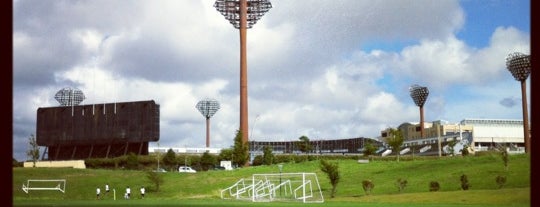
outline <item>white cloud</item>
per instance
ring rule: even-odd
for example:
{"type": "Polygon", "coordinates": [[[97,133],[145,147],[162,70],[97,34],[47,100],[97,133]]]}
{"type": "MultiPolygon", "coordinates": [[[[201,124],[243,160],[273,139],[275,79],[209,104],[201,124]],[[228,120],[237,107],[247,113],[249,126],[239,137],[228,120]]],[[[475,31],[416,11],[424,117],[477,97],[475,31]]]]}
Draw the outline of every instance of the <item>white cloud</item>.
{"type": "Polygon", "coordinates": [[[86,30],[76,30],[71,33],[72,41],[74,41],[76,45],[79,42],[83,44],[83,47],[87,50],[92,53],[98,52],[98,50],[101,44],[103,35],[98,32],[99,31],[88,29],[84,29],[86,30]]]}

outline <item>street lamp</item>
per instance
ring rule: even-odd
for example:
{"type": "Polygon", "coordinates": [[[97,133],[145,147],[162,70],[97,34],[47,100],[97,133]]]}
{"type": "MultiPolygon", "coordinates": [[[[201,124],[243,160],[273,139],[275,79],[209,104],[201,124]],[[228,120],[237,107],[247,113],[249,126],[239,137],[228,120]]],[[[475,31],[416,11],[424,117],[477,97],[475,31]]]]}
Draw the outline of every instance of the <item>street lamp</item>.
{"type": "Polygon", "coordinates": [[[420,126],[421,138],[424,138],[424,120],[423,107],[427,98],[429,94],[429,91],[427,87],[423,87],[416,84],[413,84],[409,89],[411,98],[412,98],[415,104],[419,107],[420,113],[420,126]]]}
{"type": "Polygon", "coordinates": [[[249,139],[251,140],[251,139],[255,125],[260,116],[261,115],[257,115],[254,121],[252,127],[251,125],[251,130],[249,139]]]}
{"type": "Polygon", "coordinates": [[[280,197],[282,194],[281,186],[282,182],[281,184],[282,176],[282,171],[283,165],[281,164],[278,165],[280,175],[279,178],[279,183],[280,197]]]}
{"type": "Polygon", "coordinates": [[[526,55],[518,52],[514,52],[509,54],[506,58],[506,64],[507,68],[511,73],[516,80],[521,82],[522,99],[523,121],[524,134],[525,152],[530,153],[531,148],[529,131],[528,114],[527,104],[526,85],[526,81],[531,72],[531,68],[530,55],[526,55]]]}
{"type": "MultiPolygon", "coordinates": [[[[240,31],[240,131],[242,134],[242,140],[244,144],[248,144],[248,110],[247,87],[247,60],[246,53],[247,55],[246,39],[247,29],[252,27],[272,6],[269,0],[216,0],[214,6],[234,27],[240,31]]],[[[250,162],[246,161],[243,165],[248,166],[250,162]]]]}
{"type": "MultiPolygon", "coordinates": [[[[251,127],[251,131],[249,135],[250,135],[249,140],[252,140],[253,132],[253,130],[258,119],[259,119],[259,115],[257,115],[251,127]]],[[[250,148],[251,150],[250,151],[252,152],[248,154],[250,154],[250,159],[251,161],[251,157],[252,159],[254,155],[254,151],[257,150],[255,146],[254,149],[251,149],[251,147],[250,148]]]]}

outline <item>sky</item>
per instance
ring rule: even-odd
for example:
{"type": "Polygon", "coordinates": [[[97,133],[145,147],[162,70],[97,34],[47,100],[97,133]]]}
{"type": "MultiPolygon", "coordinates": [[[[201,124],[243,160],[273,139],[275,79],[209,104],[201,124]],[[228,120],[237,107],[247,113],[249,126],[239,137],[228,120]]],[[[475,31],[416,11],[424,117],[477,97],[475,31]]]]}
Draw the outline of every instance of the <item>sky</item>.
{"type": "MultiPolygon", "coordinates": [[[[468,118],[497,119],[522,119],[521,88],[506,67],[505,57],[514,52],[531,54],[530,2],[524,0],[296,0],[271,0],[272,7],[247,33],[249,141],[297,141],[300,136],[306,136],[311,140],[343,139],[361,137],[376,138],[387,127],[395,128],[405,122],[419,122],[419,110],[408,93],[412,84],[428,87],[429,93],[424,109],[424,121],[444,120],[454,124],[468,118]]],[[[61,89],[68,87],[82,90],[86,98],[81,104],[92,104],[152,100],[160,105],[160,147],[206,147],[206,120],[195,107],[198,101],[209,98],[219,101],[221,107],[210,120],[210,148],[227,148],[232,146],[235,134],[239,127],[239,90],[240,46],[239,33],[213,6],[214,0],[188,1],[166,0],[90,0],[13,0],[13,157],[20,161],[27,160],[28,138],[36,133],[36,112],[38,108],[60,106],[53,96],[61,89]]],[[[528,78],[527,93],[530,98],[530,82],[528,78]]]]}

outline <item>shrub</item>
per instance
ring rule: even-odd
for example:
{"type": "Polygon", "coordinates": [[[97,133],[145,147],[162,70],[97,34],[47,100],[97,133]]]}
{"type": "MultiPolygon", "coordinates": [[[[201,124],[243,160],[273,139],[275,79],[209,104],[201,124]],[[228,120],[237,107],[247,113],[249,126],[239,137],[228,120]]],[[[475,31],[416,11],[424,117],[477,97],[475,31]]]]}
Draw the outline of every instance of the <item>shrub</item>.
{"type": "Polygon", "coordinates": [[[126,166],[124,166],[128,169],[135,170],[139,168],[138,156],[132,152],[130,152],[127,157],[126,162],[126,166]]]}
{"type": "Polygon", "coordinates": [[[508,165],[509,159],[508,150],[507,152],[506,148],[502,147],[500,148],[501,152],[501,156],[503,161],[504,167],[507,172],[508,169],[508,165]]]}
{"type": "Polygon", "coordinates": [[[440,186],[438,182],[436,181],[431,181],[429,185],[429,189],[431,192],[438,191],[440,188],[440,186]]]}
{"type": "Polygon", "coordinates": [[[160,186],[164,181],[163,177],[162,176],[159,172],[155,172],[150,170],[148,171],[146,171],[146,176],[149,181],[154,184],[156,193],[157,192],[159,192],[160,186]]]}
{"type": "Polygon", "coordinates": [[[408,183],[406,179],[399,178],[398,180],[397,178],[396,185],[398,187],[398,191],[401,192],[403,191],[407,184],[408,183]]]}
{"type": "Polygon", "coordinates": [[[462,156],[466,156],[470,154],[469,149],[470,146],[469,145],[465,145],[460,151],[462,155],[462,156]]]}
{"type": "Polygon", "coordinates": [[[251,165],[254,166],[259,166],[263,164],[263,157],[262,155],[258,155],[256,156],[255,156],[253,160],[251,165]]]}
{"type": "Polygon", "coordinates": [[[274,163],[288,163],[294,160],[293,156],[292,155],[284,154],[277,154],[279,155],[275,155],[275,158],[274,163]]]}
{"type": "Polygon", "coordinates": [[[467,176],[464,173],[463,176],[462,174],[460,178],[461,184],[461,188],[464,190],[468,190],[470,186],[468,180],[467,176]]]}
{"type": "Polygon", "coordinates": [[[498,184],[499,188],[499,189],[503,187],[506,182],[506,176],[504,176],[498,175],[496,178],[496,183],[498,184]]]}
{"type": "Polygon", "coordinates": [[[370,180],[365,180],[363,181],[362,182],[362,186],[366,194],[366,195],[370,195],[372,190],[374,187],[374,185],[372,181],[370,180]]]}
{"type": "Polygon", "coordinates": [[[293,157],[295,163],[300,163],[304,162],[308,160],[307,155],[298,155],[293,157]]]}

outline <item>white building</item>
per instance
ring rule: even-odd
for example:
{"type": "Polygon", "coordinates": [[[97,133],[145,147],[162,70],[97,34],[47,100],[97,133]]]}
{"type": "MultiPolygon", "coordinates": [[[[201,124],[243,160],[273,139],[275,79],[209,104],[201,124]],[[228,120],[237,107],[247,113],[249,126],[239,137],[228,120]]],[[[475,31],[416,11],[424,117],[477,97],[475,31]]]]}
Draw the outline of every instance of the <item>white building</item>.
{"type": "MultiPolygon", "coordinates": [[[[404,139],[403,148],[401,154],[415,153],[421,155],[435,155],[440,153],[445,154],[451,153],[448,144],[452,141],[456,141],[454,148],[454,154],[459,154],[464,147],[468,147],[470,152],[486,151],[497,147],[505,146],[510,153],[525,153],[523,126],[523,120],[503,119],[471,119],[467,118],[458,123],[448,123],[447,121],[439,120],[429,123],[424,124],[426,135],[423,139],[420,135],[420,124],[410,122],[401,124],[398,128],[402,133],[404,139]]],[[[381,132],[380,140],[384,142],[389,133],[388,128],[381,132]]]]}
{"type": "Polygon", "coordinates": [[[496,147],[496,145],[504,144],[510,147],[509,151],[525,152],[524,143],[524,137],[523,122],[522,120],[500,119],[465,119],[460,122],[460,124],[465,125],[473,125],[473,142],[475,151],[485,151],[492,147],[496,147]]]}
{"type": "Polygon", "coordinates": [[[177,154],[203,154],[207,151],[211,154],[220,154],[222,149],[220,148],[209,148],[203,147],[199,148],[193,147],[149,147],[149,153],[167,153],[168,150],[171,149],[177,154]]]}

